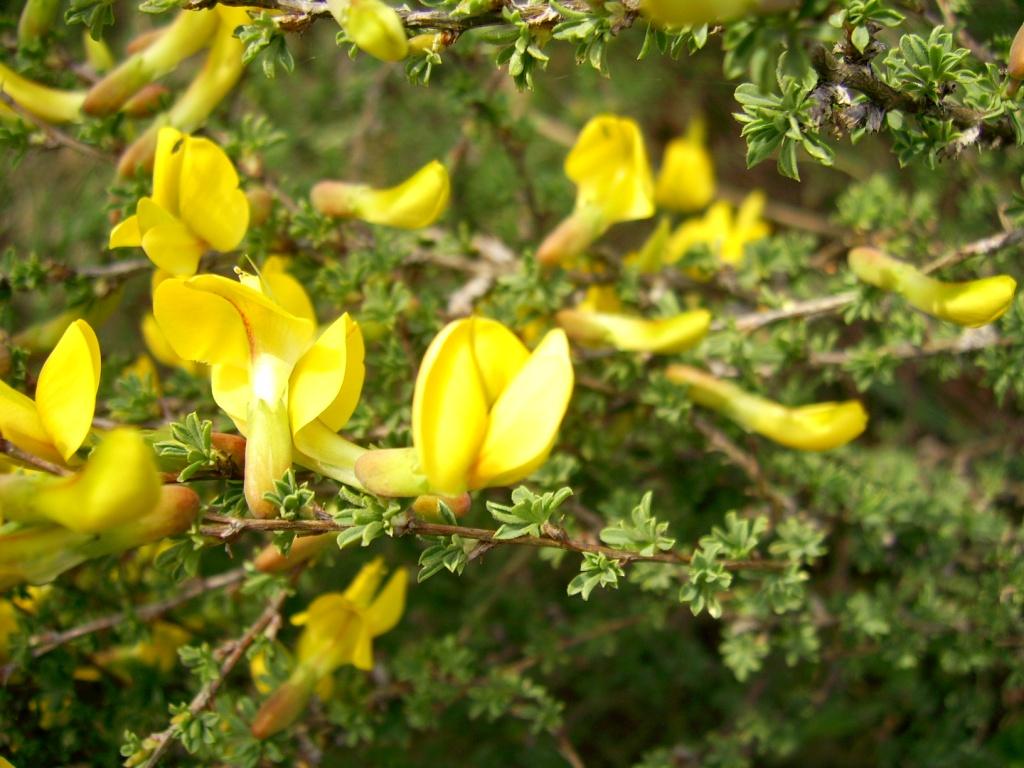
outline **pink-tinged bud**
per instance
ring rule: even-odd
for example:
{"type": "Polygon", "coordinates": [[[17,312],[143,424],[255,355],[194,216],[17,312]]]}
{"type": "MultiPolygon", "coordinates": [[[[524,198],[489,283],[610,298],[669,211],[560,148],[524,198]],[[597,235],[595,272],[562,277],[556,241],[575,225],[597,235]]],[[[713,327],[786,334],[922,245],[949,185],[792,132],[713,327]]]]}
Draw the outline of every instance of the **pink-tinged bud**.
{"type": "Polygon", "coordinates": [[[289,424],[287,405],[282,401],[273,403],[258,397],[250,404],[248,416],[248,438],[246,446],[244,484],[244,493],[250,510],[254,516],[262,518],[275,517],[279,509],[271,502],[263,498],[265,494],[274,490],[276,481],[282,478],[292,465],[292,437],[289,424]]]}
{"type": "Polygon", "coordinates": [[[467,492],[455,497],[431,495],[421,495],[414,500],[411,508],[416,515],[428,521],[435,522],[444,522],[440,505],[442,501],[456,517],[461,517],[468,513],[472,502],[471,497],[467,492]]]}
{"type": "Polygon", "coordinates": [[[133,117],[145,117],[155,114],[160,108],[164,100],[170,92],[168,88],[159,84],[149,84],[141,89],[124,104],[122,111],[126,114],[133,117]]]}
{"type": "Polygon", "coordinates": [[[536,256],[539,263],[549,266],[564,263],[574,257],[581,254],[606,230],[607,226],[600,215],[600,209],[596,207],[586,207],[578,209],[560,223],[553,231],[548,234],[538,249],[536,256]]]}
{"type": "Polygon", "coordinates": [[[159,37],[165,32],[165,28],[161,27],[144,32],[138,35],[128,42],[126,47],[126,51],[129,55],[137,53],[144,50],[154,44],[159,37]]]}
{"type": "Polygon", "coordinates": [[[154,159],[159,128],[166,123],[158,118],[152,125],[123,151],[119,159],[117,169],[118,175],[124,178],[131,177],[140,169],[148,173],[152,170],[154,159]]]}
{"type": "Polygon", "coordinates": [[[221,452],[233,466],[239,475],[244,474],[245,463],[246,439],[238,435],[216,432],[212,432],[211,438],[212,447],[221,452]]]}
{"type": "Polygon", "coordinates": [[[278,573],[288,571],[300,564],[315,557],[335,542],[337,537],[336,533],[328,533],[319,535],[298,537],[294,541],[287,555],[282,555],[275,545],[269,545],[262,550],[253,561],[256,570],[265,573],[278,573]]]}
{"type": "Polygon", "coordinates": [[[1024,80],[1024,24],[1018,30],[1013,40],[1009,51],[1008,60],[1008,75],[1015,80],[1024,80]]]}
{"type": "Polygon", "coordinates": [[[250,218],[250,226],[258,226],[267,221],[271,214],[273,209],[274,200],[272,194],[264,186],[256,186],[246,190],[245,193],[249,202],[250,218]]]}
{"type": "Polygon", "coordinates": [[[312,677],[304,674],[301,667],[265,701],[258,711],[251,727],[251,732],[255,738],[262,740],[282,731],[294,722],[302,712],[309,701],[314,682],[312,677]]]}
{"type": "Polygon", "coordinates": [[[20,47],[29,47],[39,42],[52,28],[57,18],[61,5],[61,0],[26,0],[18,24],[18,43],[20,47]]]}

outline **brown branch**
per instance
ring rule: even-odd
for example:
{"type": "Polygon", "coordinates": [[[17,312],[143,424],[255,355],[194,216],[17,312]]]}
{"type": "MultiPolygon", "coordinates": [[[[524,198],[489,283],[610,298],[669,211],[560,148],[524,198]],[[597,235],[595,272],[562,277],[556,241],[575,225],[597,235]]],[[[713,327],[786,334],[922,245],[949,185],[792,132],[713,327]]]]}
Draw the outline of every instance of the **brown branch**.
{"type": "MultiPolygon", "coordinates": [[[[207,578],[196,579],[181,585],[173,597],[151,603],[126,611],[120,611],[79,625],[67,630],[46,632],[32,636],[28,641],[32,659],[38,658],[70,642],[92,634],[110,629],[133,617],[145,622],[158,617],[203,594],[239,584],[247,575],[244,569],[239,568],[207,578]]],[[[13,661],[0,668],[0,681],[5,681],[18,665],[13,661]]]]}
{"type": "MultiPolygon", "coordinates": [[[[192,716],[199,714],[211,704],[220,688],[228,676],[260,633],[272,630],[280,620],[280,610],[288,593],[287,589],[282,589],[271,599],[262,613],[240,638],[222,645],[219,651],[227,654],[221,664],[218,675],[215,679],[204,685],[191,701],[188,710],[192,716]]],[[[143,747],[150,750],[147,760],[142,764],[142,768],[154,768],[170,747],[177,728],[173,723],[164,730],[150,735],[143,742],[143,747]]]]}
{"type": "MultiPolygon", "coordinates": [[[[690,564],[691,556],[675,552],[658,552],[650,556],[560,536],[523,536],[513,539],[496,539],[494,530],[424,522],[414,517],[395,530],[395,537],[411,534],[423,536],[457,536],[486,543],[493,546],[520,546],[538,548],[553,548],[580,553],[601,554],[624,563],[637,562],[657,562],[681,565],[690,564]]],[[[202,534],[224,541],[232,539],[246,531],[254,530],[266,532],[287,531],[309,535],[342,531],[351,527],[329,520],[315,519],[288,520],[272,519],[238,518],[207,514],[204,520],[215,524],[201,527],[202,534]]],[[[787,563],[780,561],[750,559],[746,560],[725,560],[721,562],[727,570],[755,570],[772,571],[786,569],[787,563]]]]}
{"type": "Polygon", "coordinates": [[[59,476],[67,476],[71,474],[70,470],[21,450],[11,442],[0,437],[0,454],[5,454],[21,464],[35,468],[35,469],[59,476]]]}

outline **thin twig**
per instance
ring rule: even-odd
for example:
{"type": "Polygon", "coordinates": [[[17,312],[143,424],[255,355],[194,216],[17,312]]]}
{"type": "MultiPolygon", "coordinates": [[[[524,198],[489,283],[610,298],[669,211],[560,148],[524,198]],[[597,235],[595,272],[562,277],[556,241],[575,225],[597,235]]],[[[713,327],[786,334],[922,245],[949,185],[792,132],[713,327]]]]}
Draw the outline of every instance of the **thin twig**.
{"type": "Polygon", "coordinates": [[[70,470],[26,452],[22,450],[9,441],[0,437],[0,454],[4,454],[10,457],[19,463],[48,473],[60,476],[67,476],[71,474],[70,470]]]}

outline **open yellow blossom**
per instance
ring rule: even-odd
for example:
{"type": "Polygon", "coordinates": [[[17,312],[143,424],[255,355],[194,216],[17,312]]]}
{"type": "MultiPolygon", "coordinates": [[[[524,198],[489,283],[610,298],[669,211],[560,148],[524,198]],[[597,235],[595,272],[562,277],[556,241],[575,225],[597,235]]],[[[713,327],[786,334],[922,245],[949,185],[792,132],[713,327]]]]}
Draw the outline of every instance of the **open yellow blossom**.
{"type": "Polygon", "coordinates": [[[383,61],[399,61],[408,55],[409,46],[402,21],[395,9],[380,0],[327,0],[328,9],[339,25],[344,29],[347,36],[358,48],[383,61]]]}
{"type": "Polygon", "coordinates": [[[0,477],[0,520],[27,523],[53,522],[78,533],[98,533],[143,515],[156,505],[160,492],[161,485],[152,450],[139,432],[129,429],[118,429],[108,434],[92,454],[83,468],[72,476],[58,477],[37,472],[15,473],[0,477]]]}
{"type": "Polygon", "coordinates": [[[705,126],[702,120],[696,119],[691,122],[685,135],[674,139],[666,146],[662,163],[655,186],[655,200],[659,206],[685,213],[700,210],[710,203],[714,196],[716,185],[713,162],[705,142],[705,126]]]}
{"type": "Polygon", "coordinates": [[[84,320],[76,320],[69,326],[41,369],[33,400],[0,381],[0,435],[20,449],[35,456],[61,464],[68,462],[84,442],[91,429],[100,377],[100,348],[93,329],[84,320]]]}
{"type": "Polygon", "coordinates": [[[141,246],[149,258],[160,268],[174,275],[183,276],[194,274],[201,256],[209,249],[228,252],[238,246],[246,232],[249,216],[248,199],[239,187],[239,179],[227,155],[209,139],[192,137],[166,126],[159,133],[153,177],[153,195],[139,200],[136,214],[119,223],[110,234],[110,248],[141,246]]]}
{"type": "MultiPolygon", "coordinates": [[[[200,505],[199,496],[192,490],[182,486],[163,486],[154,505],[131,519],[96,534],[77,532],[56,524],[27,524],[0,532],[0,591],[18,584],[47,584],[65,571],[89,559],[118,553],[160,540],[187,530],[194,520],[200,505]]],[[[123,482],[125,469],[120,465],[108,467],[107,486],[123,482]]],[[[0,484],[0,503],[6,487],[0,484]]]]}
{"type": "Polygon", "coordinates": [[[303,291],[275,293],[274,285],[289,285],[287,281],[240,273],[241,282],[209,274],[188,279],[176,278],[161,282],[154,295],[154,317],[178,357],[210,364],[214,398],[246,437],[245,492],[252,513],[266,517],[276,510],[262,497],[296,460],[343,482],[356,482],[351,468],[362,450],[335,434],[348,420],[358,401],[364,375],[362,338],[357,324],[346,314],[330,325],[314,340],[316,326],[311,307],[303,291]]]}
{"type": "Polygon", "coordinates": [[[408,574],[403,570],[396,571],[382,589],[378,589],[385,574],[384,562],[378,558],[361,569],[344,593],[336,592],[320,595],[309,606],[306,611],[292,618],[292,622],[304,628],[298,643],[296,667],[289,679],[266,700],[255,717],[251,732],[258,738],[266,738],[289,726],[301,714],[316,684],[341,666],[350,664],[361,670],[370,670],[373,666],[373,639],[391,630],[398,622],[404,610],[408,574]]]}
{"type": "Polygon", "coordinates": [[[552,449],[572,392],[574,375],[565,331],[555,329],[546,335],[532,354],[510,330],[494,320],[475,317],[450,322],[431,342],[419,370],[414,393],[412,423],[414,448],[366,452],[356,463],[356,475],[366,487],[381,495],[410,496],[428,493],[456,496],[466,491],[510,484],[526,477],[541,466],[552,449]]]}
{"type": "Polygon", "coordinates": [[[640,129],[634,120],[613,115],[600,115],[591,119],[584,127],[565,161],[565,173],[577,186],[577,195],[574,211],[551,232],[538,249],[537,260],[547,264],[563,263],[582,253],[614,223],[647,218],[654,214],[654,185],[640,129]]]}
{"type": "Polygon", "coordinates": [[[314,186],[311,192],[312,206],[327,216],[358,219],[372,223],[407,229],[416,229],[429,226],[445,212],[450,198],[450,179],[444,164],[434,159],[402,183],[388,189],[375,189],[365,184],[337,181],[321,181],[314,186]]]}
{"type": "Polygon", "coordinates": [[[671,381],[688,386],[688,394],[694,402],[722,413],[745,429],[759,434],[782,445],[804,451],[825,451],[844,445],[859,436],[866,428],[868,417],[860,401],[826,402],[791,408],[747,392],[730,382],[721,380],[693,367],[682,365],[671,365],[665,371],[671,381]]]}
{"type": "Polygon", "coordinates": [[[677,262],[693,245],[708,245],[723,264],[738,266],[743,260],[746,246],[769,235],[771,230],[762,217],[765,199],[763,192],[756,191],[748,194],[735,213],[728,202],[714,203],[702,217],[685,221],[670,237],[667,249],[669,263],[677,262]]]}
{"type": "Polygon", "coordinates": [[[863,281],[888,291],[899,293],[915,308],[939,318],[967,327],[979,327],[993,322],[1005,313],[1011,304],[1016,290],[1016,281],[1010,275],[1001,275],[964,282],[945,282],[926,275],[909,263],[898,260],[875,248],[861,247],[850,250],[849,261],[852,271],[863,281]]]}
{"type": "Polygon", "coordinates": [[[610,346],[619,350],[668,354],[683,351],[696,345],[704,338],[710,326],[711,314],[705,309],[690,310],[669,317],[648,319],[623,313],[603,312],[578,308],[561,310],[557,314],[557,322],[572,339],[595,346],[610,346]]]}

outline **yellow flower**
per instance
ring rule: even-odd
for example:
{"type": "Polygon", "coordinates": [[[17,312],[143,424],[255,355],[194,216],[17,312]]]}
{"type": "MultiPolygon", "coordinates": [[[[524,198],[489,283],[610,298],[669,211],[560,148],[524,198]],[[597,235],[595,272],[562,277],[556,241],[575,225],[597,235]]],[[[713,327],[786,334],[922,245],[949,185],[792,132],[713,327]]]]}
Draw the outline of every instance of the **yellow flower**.
{"type": "Polygon", "coordinates": [[[136,93],[150,83],[175,69],[181,61],[193,55],[208,44],[218,24],[219,14],[213,10],[181,11],[172,23],[166,26],[151,44],[129,56],[111,72],[92,86],[84,102],[83,108],[86,113],[98,116],[108,115],[117,111],[136,93]]]}
{"type": "Polygon", "coordinates": [[[720,412],[747,430],[760,434],[782,445],[804,451],[824,451],[844,445],[859,436],[866,428],[868,417],[860,401],[826,402],[792,408],[746,392],[734,384],[717,379],[698,369],[683,365],[670,365],[665,373],[671,381],[688,386],[688,394],[696,403],[720,412]]]}
{"type": "MultiPolygon", "coordinates": [[[[6,95],[20,107],[31,115],[46,122],[56,124],[80,121],[82,106],[85,99],[85,93],[80,91],[65,91],[42,85],[19,75],[4,65],[0,63],[0,92],[6,95]]],[[[0,100],[0,116],[9,119],[17,119],[17,114],[0,100]]]]}
{"type": "Polygon", "coordinates": [[[356,462],[356,475],[367,488],[384,496],[413,496],[430,492],[454,497],[468,490],[507,485],[523,479],[541,466],[551,451],[571,395],[574,377],[567,338],[561,329],[550,331],[531,354],[513,333],[496,321],[474,317],[451,322],[436,336],[426,352],[416,380],[412,419],[414,449],[369,451],[356,462]]]}
{"type": "Polygon", "coordinates": [[[383,61],[399,61],[407,56],[409,47],[402,21],[395,9],[380,0],[328,0],[327,5],[328,9],[337,22],[344,30],[348,38],[360,49],[383,61]]]}
{"type": "Polygon", "coordinates": [[[292,277],[271,270],[269,277],[240,273],[240,283],[215,275],[200,275],[190,279],[174,278],[159,284],[154,296],[154,316],[173,350],[184,359],[210,363],[214,398],[246,438],[245,494],[252,513],[266,517],[276,510],[262,497],[296,460],[342,482],[356,482],[351,468],[362,450],[335,434],[348,420],[358,401],[364,375],[362,336],[356,323],[345,313],[314,340],[316,318],[297,314],[313,311],[303,290],[276,289],[281,286],[297,287],[292,277]]]}
{"type": "Polygon", "coordinates": [[[385,189],[376,189],[364,184],[335,181],[323,181],[313,186],[310,199],[317,210],[328,216],[358,219],[372,223],[407,229],[416,229],[428,226],[438,219],[446,210],[450,195],[450,182],[447,170],[443,164],[434,159],[399,185],[385,189]]]}
{"type": "Polygon", "coordinates": [[[34,401],[0,381],[0,435],[20,449],[35,456],[62,464],[68,462],[85,440],[91,428],[100,376],[100,349],[93,329],[84,320],[75,320],[67,329],[43,366],[37,383],[34,401]]]}
{"type": "Polygon", "coordinates": [[[92,655],[91,660],[98,666],[110,671],[126,682],[130,682],[132,664],[140,664],[154,669],[166,674],[172,671],[178,662],[178,649],[192,638],[190,632],[174,623],[158,620],[152,625],[149,638],[137,642],[131,645],[122,645],[105,648],[92,655]]]}
{"type": "Polygon", "coordinates": [[[967,327],[978,327],[993,322],[1006,312],[1012,302],[1017,283],[1010,275],[1001,275],[964,282],[945,282],[926,275],[910,264],[896,259],[874,248],[861,247],[850,250],[849,261],[852,271],[863,281],[888,291],[899,293],[915,308],[939,318],[967,327]]]}
{"type": "Polygon", "coordinates": [[[643,318],[621,313],[600,312],[577,308],[562,310],[557,314],[557,322],[571,338],[593,345],[607,345],[623,351],[634,351],[667,354],[683,351],[696,345],[704,338],[710,325],[711,315],[707,310],[699,309],[683,312],[673,316],[648,320],[643,318]]]}
{"type": "Polygon", "coordinates": [[[0,512],[4,520],[26,523],[56,523],[69,530],[81,533],[99,533],[143,515],[156,505],[162,489],[152,450],[139,432],[127,428],[111,431],[93,452],[82,470],[65,478],[35,472],[11,474],[0,477],[0,512]]]}
{"type": "Polygon", "coordinates": [[[674,139],[667,145],[655,188],[655,199],[659,206],[682,212],[689,212],[703,209],[714,197],[716,183],[713,163],[705,143],[705,127],[702,120],[696,119],[691,122],[686,135],[674,139]]]}
{"type": "Polygon", "coordinates": [[[721,262],[728,265],[737,266],[743,261],[746,246],[767,236],[771,232],[768,224],[761,218],[765,202],[764,193],[756,191],[747,195],[735,214],[727,202],[717,202],[710,207],[703,217],[685,221],[670,237],[667,248],[668,263],[676,263],[692,246],[705,245],[711,248],[721,262]]]}
{"type": "Polygon", "coordinates": [[[160,268],[174,275],[185,276],[195,273],[200,258],[206,250],[229,251],[238,246],[247,231],[249,213],[248,200],[239,187],[239,179],[231,162],[221,149],[209,139],[192,137],[166,126],[159,133],[153,177],[153,195],[139,200],[136,214],[119,223],[110,234],[109,243],[110,248],[141,246],[149,258],[160,268]]]}
{"type": "Polygon", "coordinates": [[[609,115],[600,115],[591,119],[583,129],[565,161],[565,173],[577,186],[576,208],[543,242],[537,252],[537,259],[546,264],[562,263],[581,253],[614,223],[647,218],[654,214],[653,182],[639,126],[632,119],[609,115]]]}
{"type": "MultiPolygon", "coordinates": [[[[89,559],[118,553],[180,533],[188,529],[199,510],[199,498],[195,492],[183,486],[165,486],[160,489],[156,504],[134,518],[96,534],[82,533],[54,524],[32,524],[20,526],[0,534],[0,591],[21,583],[40,584],[49,582],[65,571],[89,559]]],[[[122,482],[125,475],[123,466],[112,467],[105,483],[112,485],[122,482]]],[[[0,502],[6,489],[5,485],[0,485],[0,502]]]]}
{"type": "Polygon", "coordinates": [[[266,738],[289,726],[303,710],[316,684],[340,667],[351,664],[358,669],[371,670],[373,665],[372,643],[374,638],[391,630],[398,622],[404,610],[407,576],[404,570],[397,570],[382,589],[378,590],[385,572],[382,560],[378,558],[361,569],[344,593],[326,593],[316,598],[304,612],[292,618],[292,623],[305,627],[298,643],[296,667],[289,679],[260,707],[251,730],[258,739],[266,738]]]}

